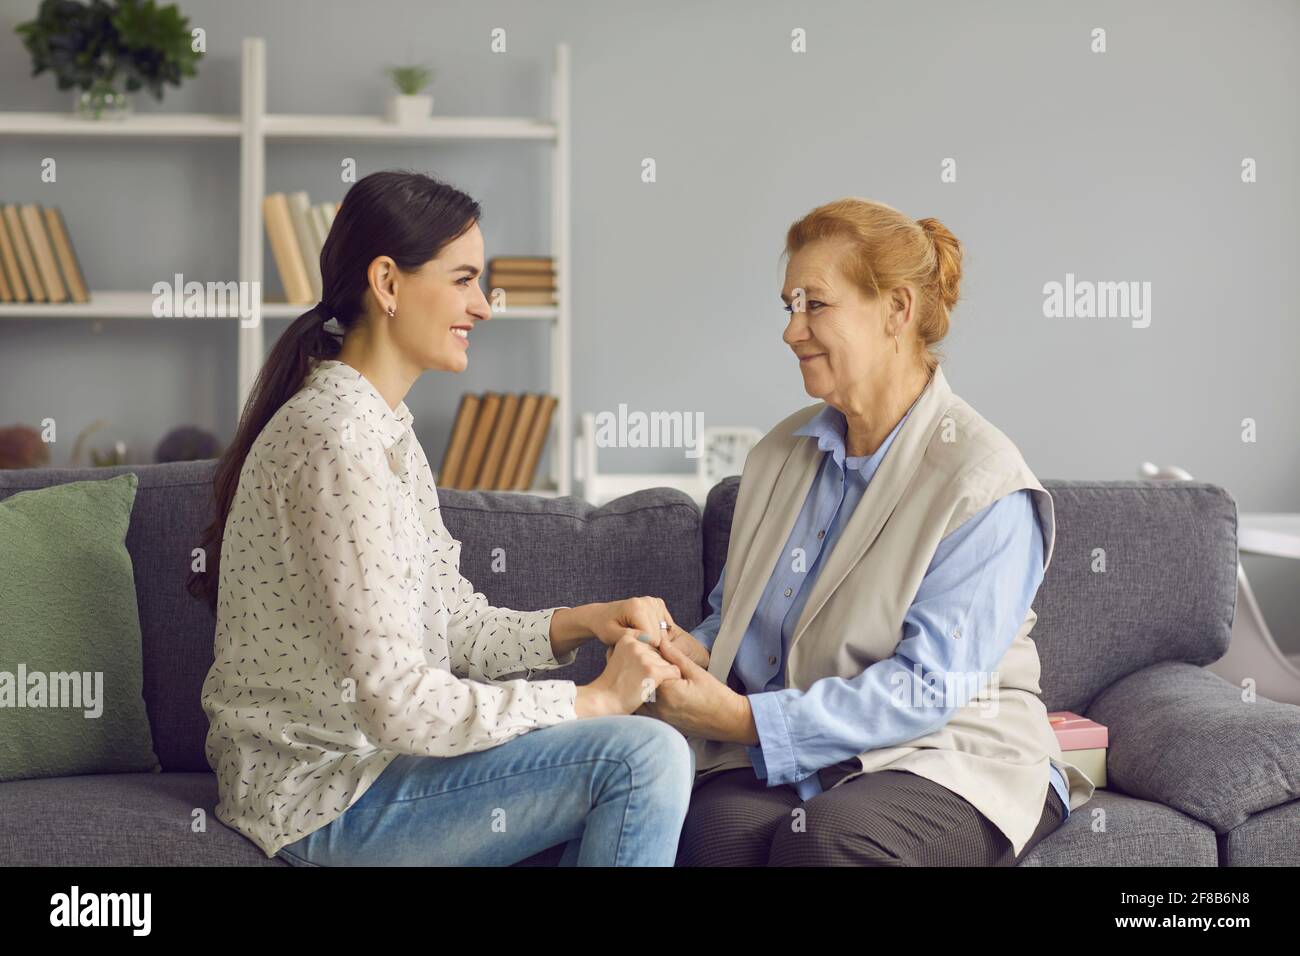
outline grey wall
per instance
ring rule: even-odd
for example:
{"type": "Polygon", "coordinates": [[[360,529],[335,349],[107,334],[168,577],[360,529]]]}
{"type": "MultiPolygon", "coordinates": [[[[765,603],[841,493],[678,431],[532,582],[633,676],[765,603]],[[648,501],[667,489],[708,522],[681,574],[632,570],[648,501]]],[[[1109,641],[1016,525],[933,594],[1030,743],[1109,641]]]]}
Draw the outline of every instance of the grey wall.
{"type": "MultiPolygon", "coordinates": [[[[573,410],[702,410],[706,423],[768,426],[809,400],[781,333],[779,248],[787,224],[817,203],[851,193],[883,200],[915,217],[940,217],[966,245],[965,277],[944,366],[956,391],[1009,434],[1041,477],[1128,478],[1143,459],[1178,464],[1231,490],[1243,511],[1297,511],[1300,328],[1289,281],[1300,249],[1296,226],[1300,9],[1294,2],[996,3],[705,2],[398,2],[182,0],[181,9],[209,34],[199,78],[136,109],[237,112],[240,38],[257,34],[267,39],[270,111],[381,112],[387,89],[380,65],[413,57],[435,61],[437,111],[449,114],[539,114],[545,112],[553,42],[573,45],[573,410]],[[1152,324],[1140,330],[1124,319],[1044,319],[1042,285],[1070,272],[1084,280],[1152,282],[1152,324]],[[508,29],[508,54],[488,51],[490,28],[508,29]],[[1092,28],[1107,29],[1108,53],[1089,52],[1092,28]],[[641,158],[657,159],[658,182],[640,182],[641,158]],[[789,51],[792,28],[807,30],[808,53],[789,51]],[[1259,182],[1241,183],[1242,158],[1257,160],[1259,182]],[[939,182],[944,157],[957,159],[958,182],[939,182]],[[1258,422],[1258,442],[1240,441],[1242,418],[1258,422]]],[[[62,205],[92,286],[138,288],[178,271],[201,280],[235,277],[237,153],[234,143],[138,145],[0,140],[0,199],[62,205]],[[37,163],[46,154],[59,158],[59,183],[40,184],[37,163]]],[[[0,329],[0,422],[59,420],[61,462],[84,424],[106,415],[144,452],[170,425],[193,420],[229,437],[234,414],[234,332],[200,324],[8,321],[0,329]]],[[[397,165],[439,173],[484,202],[488,255],[539,251],[549,238],[546,149],[501,145],[313,147],[273,145],[266,187],[340,199],[339,159],[355,155],[362,173],[397,165]]],[[[437,461],[462,389],[542,389],[545,333],[500,321],[480,332],[465,376],[421,379],[409,399],[422,442],[437,461]]],[[[0,110],[65,110],[70,100],[47,75],[34,79],[12,26],[32,15],[37,3],[4,0],[0,17],[0,110]]],[[[1247,565],[1278,636],[1300,651],[1295,563],[1249,559],[1247,565]]],[[[690,469],[680,450],[603,451],[602,468],[642,471],[690,469]]]]}

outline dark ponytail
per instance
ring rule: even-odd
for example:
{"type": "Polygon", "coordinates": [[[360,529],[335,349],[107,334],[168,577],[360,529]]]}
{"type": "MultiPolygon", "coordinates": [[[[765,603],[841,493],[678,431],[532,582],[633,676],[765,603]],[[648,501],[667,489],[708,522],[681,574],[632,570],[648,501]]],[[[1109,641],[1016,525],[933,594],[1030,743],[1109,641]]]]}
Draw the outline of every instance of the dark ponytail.
{"type": "Polygon", "coordinates": [[[402,272],[414,272],[436,256],[448,244],[469,230],[481,217],[481,207],[468,195],[428,176],[414,172],[384,171],[365,176],[348,190],[332,224],[320,256],[324,296],[321,304],[302,314],[280,335],[256,380],[241,415],[235,437],[219,461],[214,478],[215,517],[202,536],[207,571],[191,573],[187,586],[191,594],[217,609],[220,555],[226,520],[237,491],[246,456],[263,428],[283,405],[302,385],[315,359],[335,358],[341,351],[343,338],[324,324],[332,315],[345,334],[366,320],[367,312],[377,307],[369,293],[368,267],[377,256],[390,256],[402,272]]]}

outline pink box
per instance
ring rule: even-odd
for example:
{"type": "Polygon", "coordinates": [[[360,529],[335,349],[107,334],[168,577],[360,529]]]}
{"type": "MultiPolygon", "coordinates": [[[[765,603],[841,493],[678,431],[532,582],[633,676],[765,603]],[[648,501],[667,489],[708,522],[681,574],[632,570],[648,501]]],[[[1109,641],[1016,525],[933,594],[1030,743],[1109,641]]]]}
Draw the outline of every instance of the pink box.
{"type": "Polygon", "coordinates": [[[1057,736],[1062,751],[1102,748],[1108,747],[1108,732],[1106,727],[1072,712],[1062,711],[1048,713],[1051,725],[1057,736]]]}

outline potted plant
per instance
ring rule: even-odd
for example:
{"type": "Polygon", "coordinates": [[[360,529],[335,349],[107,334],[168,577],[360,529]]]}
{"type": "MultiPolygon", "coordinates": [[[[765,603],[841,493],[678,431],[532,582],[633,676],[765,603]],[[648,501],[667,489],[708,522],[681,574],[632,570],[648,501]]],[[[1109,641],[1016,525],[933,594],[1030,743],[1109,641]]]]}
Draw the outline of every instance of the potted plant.
{"type": "Polygon", "coordinates": [[[399,124],[419,123],[429,118],[434,101],[433,96],[420,93],[433,80],[434,70],[425,66],[412,65],[408,66],[389,66],[385,71],[400,92],[391,95],[388,103],[387,120],[399,124]]]}
{"type": "Polygon", "coordinates": [[[15,28],[33,59],[33,76],[49,70],[55,75],[59,90],[77,88],[76,114],[87,119],[120,118],[131,113],[130,93],[144,88],[162,100],[164,83],[179,86],[183,77],[196,75],[196,64],[203,54],[195,50],[188,22],[175,5],[159,7],[151,0],[42,0],[35,18],[15,28]]]}

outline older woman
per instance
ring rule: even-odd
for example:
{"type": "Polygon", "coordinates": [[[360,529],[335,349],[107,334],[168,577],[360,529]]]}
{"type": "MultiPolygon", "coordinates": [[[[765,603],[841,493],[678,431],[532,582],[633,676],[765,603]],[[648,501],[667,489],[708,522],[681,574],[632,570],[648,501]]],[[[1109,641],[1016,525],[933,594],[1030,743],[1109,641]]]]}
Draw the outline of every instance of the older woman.
{"type": "Polygon", "coordinates": [[[749,454],[737,496],[726,566],[710,598],[713,612],[691,635],[679,630],[660,650],[683,674],[660,685],[655,700],[643,709],[686,732],[696,755],[697,778],[677,857],[682,865],[1011,865],[1092,796],[1093,784],[1062,756],[1041,700],[1031,603],[1051,557],[1055,531],[1052,501],[1011,441],[951,390],[933,348],[947,332],[960,278],[961,245],[937,219],[914,220],[883,204],[851,197],[819,207],[788,229],[784,300],[791,315],[783,338],[797,357],[807,394],[819,400],[780,422],[749,454]]]}

